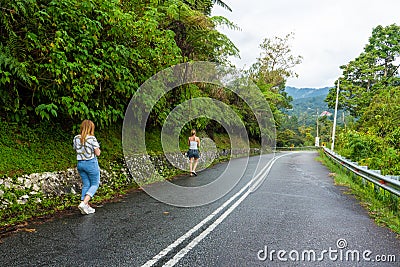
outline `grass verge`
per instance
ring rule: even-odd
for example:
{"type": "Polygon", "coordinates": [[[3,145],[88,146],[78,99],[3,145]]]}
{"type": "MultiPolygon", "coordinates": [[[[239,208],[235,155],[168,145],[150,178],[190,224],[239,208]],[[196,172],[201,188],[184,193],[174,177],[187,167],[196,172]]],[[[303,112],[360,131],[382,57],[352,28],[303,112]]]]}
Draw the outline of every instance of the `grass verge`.
{"type": "Polygon", "coordinates": [[[375,188],[373,184],[367,181],[365,181],[360,177],[348,171],[342,167],[337,165],[333,162],[320,151],[320,157],[317,159],[322,162],[333,174],[335,184],[349,188],[349,193],[352,194],[360,201],[361,205],[367,209],[370,215],[378,225],[387,227],[396,233],[400,236],[400,202],[398,197],[380,188],[375,188]]]}

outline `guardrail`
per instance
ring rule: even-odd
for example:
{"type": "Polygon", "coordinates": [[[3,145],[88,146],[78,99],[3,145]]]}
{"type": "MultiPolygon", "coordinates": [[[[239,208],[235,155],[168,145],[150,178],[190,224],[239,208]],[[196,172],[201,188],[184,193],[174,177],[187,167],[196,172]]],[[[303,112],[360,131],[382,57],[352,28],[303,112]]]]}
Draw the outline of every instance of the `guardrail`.
{"type": "Polygon", "coordinates": [[[382,175],[376,171],[370,170],[365,166],[360,166],[356,163],[350,161],[327,148],[324,148],[324,153],[330,158],[337,163],[346,168],[355,174],[367,180],[375,185],[380,187],[389,192],[398,196],[400,196],[400,181],[390,177],[382,175]]]}
{"type": "Polygon", "coordinates": [[[310,150],[316,150],[320,149],[320,147],[314,146],[305,146],[301,147],[275,147],[275,150],[278,151],[293,151],[310,150]]]}

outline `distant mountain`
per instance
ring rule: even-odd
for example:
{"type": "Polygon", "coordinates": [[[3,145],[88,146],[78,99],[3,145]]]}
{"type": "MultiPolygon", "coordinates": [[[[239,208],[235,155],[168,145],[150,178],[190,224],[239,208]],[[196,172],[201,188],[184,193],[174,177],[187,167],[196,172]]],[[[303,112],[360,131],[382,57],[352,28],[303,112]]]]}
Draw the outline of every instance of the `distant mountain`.
{"type": "Polygon", "coordinates": [[[296,99],[300,99],[304,98],[313,97],[323,96],[325,98],[327,95],[329,91],[330,87],[318,88],[300,88],[290,87],[286,87],[285,90],[288,94],[288,95],[293,97],[294,101],[296,99]]]}
{"type": "Polygon", "coordinates": [[[328,104],[324,101],[329,91],[330,87],[320,88],[321,89],[311,88],[304,88],[286,87],[285,91],[291,96],[293,97],[292,106],[293,107],[291,110],[287,110],[286,113],[292,116],[296,116],[298,119],[300,125],[311,125],[315,124],[315,120],[317,111],[319,115],[325,111],[332,113],[333,111],[332,109],[328,109],[328,104]]]}

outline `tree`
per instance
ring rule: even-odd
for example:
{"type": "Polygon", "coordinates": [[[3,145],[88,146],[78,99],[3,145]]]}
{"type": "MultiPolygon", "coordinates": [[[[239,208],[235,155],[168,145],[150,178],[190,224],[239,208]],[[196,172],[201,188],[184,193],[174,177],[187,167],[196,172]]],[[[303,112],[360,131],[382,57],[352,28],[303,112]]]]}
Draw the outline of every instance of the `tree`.
{"type": "MultiPolygon", "coordinates": [[[[1,13],[0,36],[0,114],[14,121],[22,122],[56,119],[64,121],[78,122],[84,118],[92,119],[100,128],[122,120],[127,103],[140,85],[147,79],[164,68],[189,60],[202,60],[223,61],[230,55],[237,54],[238,50],[227,37],[216,30],[218,23],[230,23],[224,18],[209,18],[208,13],[213,4],[226,5],[221,1],[180,1],[176,0],[162,1],[116,0],[65,0],[59,1],[37,0],[0,0],[1,13]],[[179,28],[174,28],[175,22],[182,23],[184,32],[180,35],[179,28]]],[[[183,93],[176,97],[181,100],[183,93]]],[[[175,101],[164,101],[170,103],[175,101]]]]}
{"type": "Polygon", "coordinates": [[[260,88],[263,92],[268,100],[274,104],[278,108],[290,108],[289,102],[292,100],[285,91],[286,80],[290,77],[297,77],[297,74],[292,70],[296,65],[300,64],[302,60],[302,56],[293,56],[292,53],[289,42],[293,38],[294,34],[290,33],[283,37],[265,38],[260,45],[262,51],[260,56],[255,64],[253,64],[250,70],[250,76],[260,88]]]}
{"type": "MultiPolygon", "coordinates": [[[[293,77],[298,75],[291,69],[302,62],[302,57],[292,55],[290,44],[290,40],[293,39],[293,32],[283,37],[265,38],[260,45],[262,51],[256,63],[253,64],[248,72],[249,76],[262,92],[269,104],[274,116],[278,131],[277,136],[287,139],[292,135],[293,131],[282,133],[279,132],[285,130],[282,126],[283,122],[288,120],[287,115],[280,111],[283,109],[291,108],[290,102],[293,100],[285,91],[286,82],[289,77],[293,77]]],[[[297,145],[298,141],[295,142],[297,145]]]]}
{"type": "Polygon", "coordinates": [[[304,139],[305,134],[300,133],[300,128],[297,117],[295,116],[282,116],[281,120],[280,121],[280,125],[279,130],[277,136],[277,146],[280,147],[289,147],[293,145],[298,146],[303,144],[305,140],[304,139]]]}
{"type": "MultiPolygon", "coordinates": [[[[400,160],[399,145],[400,131],[398,126],[400,122],[399,96],[400,82],[399,68],[400,48],[400,27],[394,24],[386,27],[378,26],[373,29],[369,42],[365,47],[363,52],[355,59],[345,66],[341,66],[343,73],[344,79],[340,79],[340,94],[339,103],[340,108],[348,110],[357,119],[356,123],[339,132],[337,146],[340,154],[369,167],[375,169],[379,169],[385,174],[398,175],[400,171],[399,164],[400,160]]],[[[335,102],[336,89],[332,89],[326,100],[331,107],[335,102]]]]}
{"type": "MultiPolygon", "coordinates": [[[[238,56],[239,52],[235,45],[223,34],[217,30],[217,26],[224,25],[237,30],[237,26],[225,18],[220,16],[210,17],[211,9],[212,5],[218,4],[230,10],[228,6],[221,1],[212,1],[208,0],[196,1],[185,1],[169,0],[160,2],[157,8],[167,15],[162,22],[162,27],[172,31],[176,45],[180,48],[182,57],[180,58],[181,62],[200,61],[208,61],[225,64],[228,63],[228,56],[238,56]]],[[[150,120],[158,126],[162,125],[166,114],[179,104],[194,97],[207,96],[210,92],[205,86],[197,84],[198,85],[184,85],[174,90],[163,98],[161,102],[156,106],[156,110],[162,110],[163,114],[156,113],[151,114],[150,120]]],[[[199,119],[195,123],[201,124],[198,129],[205,128],[207,121],[199,119]]]]}
{"type": "MultiPolygon", "coordinates": [[[[358,57],[351,61],[347,65],[339,67],[343,70],[344,79],[340,79],[340,89],[339,108],[349,110],[350,114],[356,117],[360,117],[370,104],[374,96],[382,90],[388,90],[400,84],[399,69],[399,64],[398,60],[400,55],[400,27],[394,24],[386,27],[378,26],[372,30],[372,35],[369,39],[369,43],[365,46],[364,50],[358,57]]],[[[336,94],[336,88],[332,88],[329,93],[326,99],[328,103],[329,107],[333,108],[335,104],[336,94]]]]}
{"type": "MultiPolygon", "coordinates": [[[[368,132],[382,138],[388,138],[399,127],[400,123],[400,87],[396,87],[391,89],[385,90],[374,96],[372,101],[369,107],[362,115],[360,119],[361,122],[360,127],[364,132],[368,132]]],[[[393,142],[393,139],[388,141],[393,142]]]]}
{"type": "Polygon", "coordinates": [[[233,29],[239,29],[237,26],[225,18],[220,16],[210,17],[212,6],[216,3],[230,10],[230,9],[223,1],[212,1],[208,0],[196,1],[182,1],[170,0],[168,1],[163,1],[163,6],[158,7],[164,10],[169,15],[163,23],[164,27],[171,30],[175,33],[175,39],[176,43],[181,50],[184,62],[192,60],[200,60],[226,63],[227,56],[238,56],[239,52],[235,45],[223,34],[217,31],[216,26],[223,25],[233,29]]]}

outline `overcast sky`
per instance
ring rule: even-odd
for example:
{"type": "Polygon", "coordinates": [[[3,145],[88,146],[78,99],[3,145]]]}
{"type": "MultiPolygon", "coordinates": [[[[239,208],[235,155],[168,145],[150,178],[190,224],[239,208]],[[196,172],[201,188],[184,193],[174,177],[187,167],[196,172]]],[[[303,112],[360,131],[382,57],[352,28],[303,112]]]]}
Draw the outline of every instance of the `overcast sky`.
{"type": "Polygon", "coordinates": [[[283,37],[290,32],[294,32],[294,38],[291,42],[293,55],[299,55],[303,56],[303,62],[293,70],[300,76],[288,80],[287,85],[302,88],[306,87],[317,88],[332,86],[341,73],[339,66],[344,65],[358,56],[366,45],[374,27],[379,25],[386,26],[394,23],[400,26],[400,0],[317,0],[224,0],[222,1],[232,8],[232,13],[218,6],[214,8],[213,15],[222,15],[240,27],[242,31],[233,31],[226,28],[220,28],[220,31],[227,35],[239,49],[241,58],[232,61],[239,67],[247,67],[255,62],[261,51],[259,46],[264,38],[283,37]]]}

